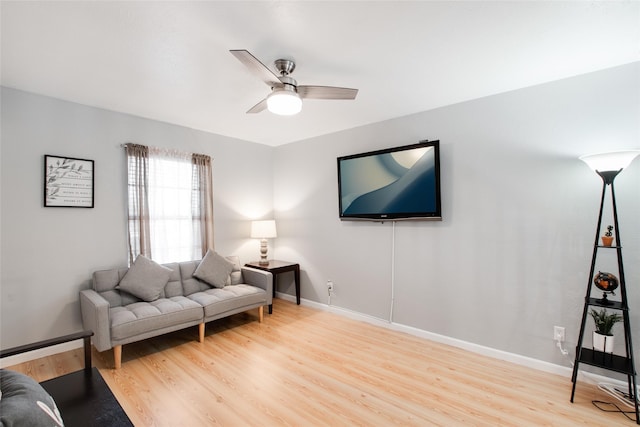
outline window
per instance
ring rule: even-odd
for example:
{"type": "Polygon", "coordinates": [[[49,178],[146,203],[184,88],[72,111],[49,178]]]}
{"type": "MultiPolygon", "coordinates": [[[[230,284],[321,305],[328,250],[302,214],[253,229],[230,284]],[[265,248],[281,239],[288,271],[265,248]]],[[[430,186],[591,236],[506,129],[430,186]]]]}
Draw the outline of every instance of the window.
{"type": "Polygon", "coordinates": [[[127,144],[128,182],[128,202],[129,260],[132,264],[139,253],[159,263],[201,259],[209,248],[213,249],[213,230],[211,168],[210,156],[161,149],[133,144],[127,144]]]}

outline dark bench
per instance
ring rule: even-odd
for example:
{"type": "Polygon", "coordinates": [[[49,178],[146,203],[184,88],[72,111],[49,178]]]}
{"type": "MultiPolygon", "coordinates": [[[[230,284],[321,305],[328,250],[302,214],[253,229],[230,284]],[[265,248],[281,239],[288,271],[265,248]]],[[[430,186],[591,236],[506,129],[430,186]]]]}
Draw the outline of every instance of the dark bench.
{"type": "Polygon", "coordinates": [[[81,332],[0,351],[0,358],[7,357],[72,341],[83,339],[84,343],[84,369],[55,378],[41,382],[42,387],[55,401],[66,427],[81,426],[103,426],[107,427],[134,426],[96,368],[92,367],[90,342],[93,332],[89,331],[81,332]]]}

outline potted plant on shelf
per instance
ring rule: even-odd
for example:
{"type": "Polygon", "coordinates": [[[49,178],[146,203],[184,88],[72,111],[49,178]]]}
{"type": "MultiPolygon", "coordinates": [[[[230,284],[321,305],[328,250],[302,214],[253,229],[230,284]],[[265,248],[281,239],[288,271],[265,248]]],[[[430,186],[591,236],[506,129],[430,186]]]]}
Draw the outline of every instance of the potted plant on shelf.
{"type": "Polygon", "coordinates": [[[613,353],[614,337],[611,332],[614,325],[623,319],[621,315],[617,313],[608,313],[606,309],[599,310],[591,309],[590,314],[594,321],[596,329],[593,333],[593,349],[599,351],[609,353],[613,353]]]}
{"type": "Polygon", "coordinates": [[[601,237],[604,246],[612,246],[613,238],[612,233],[613,227],[612,225],[608,225],[604,236],[601,237]]]}

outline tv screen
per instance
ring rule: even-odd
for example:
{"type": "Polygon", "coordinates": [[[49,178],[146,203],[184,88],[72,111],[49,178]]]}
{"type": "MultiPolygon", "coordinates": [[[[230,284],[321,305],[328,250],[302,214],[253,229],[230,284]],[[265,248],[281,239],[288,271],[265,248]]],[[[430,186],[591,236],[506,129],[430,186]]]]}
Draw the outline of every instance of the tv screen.
{"type": "Polygon", "coordinates": [[[339,215],[342,220],[393,220],[426,219],[441,220],[440,174],[439,155],[439,141],[422,141],[416,144],[340,157],[337,160],[339,196],[339,215]]]}

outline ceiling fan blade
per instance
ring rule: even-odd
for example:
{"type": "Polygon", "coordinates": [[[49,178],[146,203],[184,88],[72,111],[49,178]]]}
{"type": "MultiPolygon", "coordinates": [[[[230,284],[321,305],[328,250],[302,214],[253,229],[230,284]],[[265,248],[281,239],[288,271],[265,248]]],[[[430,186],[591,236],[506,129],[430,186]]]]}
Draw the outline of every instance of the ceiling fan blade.
{"type": "Polygon", "coordinates": [[[232,54],[249,69],[251,73],[263,81],[271,87],[280,87],[282,84],[277,75],[275,74],[255,57],[251,53],[246,50],[230,50],[231,55],[232,54]]]}
{"type": "Polygon", "coordinates": [[[246,113],[249,114],[258,113],[264,111],[267,107],[267,99],[265,98],[255,105],[249,109],[246,113]]]}
{"type": "Polygon", "coordinates": [[[313,86],[299,85],[297,87],[297,91],[301,98],[316,99],[334,99],[351,100],[356,98],[359,89],[325,86],[313,86]]]}

